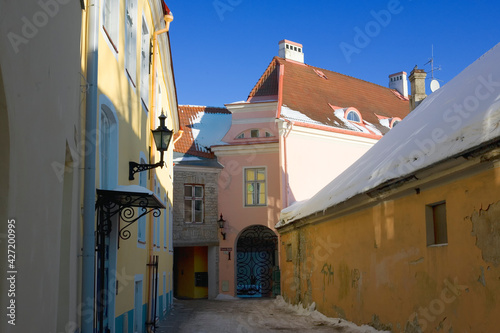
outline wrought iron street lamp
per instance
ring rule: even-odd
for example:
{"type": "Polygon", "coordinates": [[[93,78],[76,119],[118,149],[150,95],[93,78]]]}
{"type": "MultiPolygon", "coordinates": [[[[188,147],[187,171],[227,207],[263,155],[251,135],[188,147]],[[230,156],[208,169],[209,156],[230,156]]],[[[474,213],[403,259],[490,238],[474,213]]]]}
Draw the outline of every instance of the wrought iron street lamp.
{"type": "Polygon", "coordinates": [[[217,222],[219,226],[223,240],[225,240],[226,233],[222,232],[222,231],[224,227],[224,223],[226,222],[223,218],[222,214],[220,214],[220,218],[217,222]]]}
{"type": "Polygon", "coordinates": [[[163,168],[164,162],[163,158],[164,156],[164,152],[167,151],[172,137],[174,132],[166,127],[165,122],[166,117],[163,112],[159,115],[160,125],[154,130],[152,130],[152,134],[155,142],[156,148],[160,153],[160,162],[153,164],[140,164],[135,162],[129,161],[129,180],[134,180],[134,176],[133,176],[136,172],[140,172],[159,167],[163,168]]]}

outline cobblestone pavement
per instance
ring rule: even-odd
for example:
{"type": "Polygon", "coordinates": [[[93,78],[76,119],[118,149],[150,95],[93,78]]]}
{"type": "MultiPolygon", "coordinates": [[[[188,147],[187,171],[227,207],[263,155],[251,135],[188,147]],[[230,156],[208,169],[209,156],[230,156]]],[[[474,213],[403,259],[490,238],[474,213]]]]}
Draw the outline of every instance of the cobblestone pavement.
{"type": "Polygon", "coordinates": [[[272,299],[235,299],[233,300],[175,300],[173,308],[165,320],[160,323],[157,333],[240,333],[289,332],[341,332],[346,333],[377,332],[370,327],[357,328],[352,324],[342,320],[327,318],[316,312],[312,315],[308,311],[297,312],[283,302],[272,299]]]}

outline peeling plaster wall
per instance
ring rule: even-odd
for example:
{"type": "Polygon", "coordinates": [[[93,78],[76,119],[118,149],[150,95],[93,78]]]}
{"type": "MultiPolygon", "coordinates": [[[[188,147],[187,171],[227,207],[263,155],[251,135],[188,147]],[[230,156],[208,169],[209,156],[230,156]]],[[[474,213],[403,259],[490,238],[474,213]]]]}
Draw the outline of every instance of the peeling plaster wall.
{"type": "Polygon", "coordinates": [[[317,309],[328,316],[344,318],[360,324],[369,324],[379,329],[391,330],[395,332],[496,332],[500,324],[500,266],[500,242],[500,168],[489,170],[390,201],[383,201],[372,207],[338,218],[317,224],[280,230],[282,251],[288,246],[292,246],[292,258],[282,257],[282,294],[287,301],[308,305],[316,301],[317,309]],[[448,244],[439,246],[427,246],[425,206],[446,200],[448,244]]]}
{"type": "Polygon", "coordinates": [[[481,249],[483,260],[496,266],[500,265],[500,201],[491,205],[483,210],[475,211],[471,217],[471,221],[473,225],[472,236],[476,236],[476,246],[481,249]]]}

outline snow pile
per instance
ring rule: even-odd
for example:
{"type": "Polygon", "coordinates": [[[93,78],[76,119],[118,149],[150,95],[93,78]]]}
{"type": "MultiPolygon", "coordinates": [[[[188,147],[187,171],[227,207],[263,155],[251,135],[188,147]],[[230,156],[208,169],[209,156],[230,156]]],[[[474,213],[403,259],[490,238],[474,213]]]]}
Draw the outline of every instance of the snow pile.
{"type": "Polygon", "coordinates": [[[500,65],[500,44],[498,44],[468,67],[448,83],[428,97],[412,112],[351,166],[309,200],[291,205],[282,211],[280,220],[276,228],[293,221],[323,211],[356,195],[372,189],[385,182],[406,177],[417,171],[489,141],[500,138],[500,65]]]}
{"type": "Polygon", "coordinates": [[[391,128],[390,125],[390,123],[391,119],[389,118],[379,118],[379,121],[380,125],[381,125],[389,129],[391,128]]]}
{"type": "Polygon", "coordinates": [[[181,162],[195,161],[199,161],[203,160],[202,158],[194,156],[184,156],[186,155],[172,159],[174,163],[181,162]]]}
{"type": "Polygon", "coordinates": [[[371,333],[390,332],[388,331],[379,331],[374,328],[370,326],[366,325],[359,326],[351,322],[347,321],[343,319],[335,318],[328,317],[324,315],[316,310],[316,306],[314,302],[307,308],[303,307],[301,303],[297,305],[293,305],[289,303],[285,302],[282,296],[277,296],[274,302],[277,307],[282,309],[288,312],[291,312],[297,316],[309,316],[314,322],[319,324],[333,326],[347,332],[371,333]]]}
{"type": "Polygon", "coordinates": [[[201,151],[208,152],[208,148],[213,145],[227,144],[221,141],[221,140],[230,128],[231,124],[231,114],[198,112],[195,116],[190,119],[191,132],[197,149],[201,151]]]}
{"type": "Polygon", "coordinates": [[[315,121],[299,111],[293,110],[284,105],[282,105],[281,110],[281,116],[288,119],[300,122],[321,125],[325,125],[319,121],[315,121]]]}
{"type": "Polygon", "coordinates": [[[240,298],[225,294],[218,294],[216,298],[214,299],[217,300],[240,300],[240,298]]]}

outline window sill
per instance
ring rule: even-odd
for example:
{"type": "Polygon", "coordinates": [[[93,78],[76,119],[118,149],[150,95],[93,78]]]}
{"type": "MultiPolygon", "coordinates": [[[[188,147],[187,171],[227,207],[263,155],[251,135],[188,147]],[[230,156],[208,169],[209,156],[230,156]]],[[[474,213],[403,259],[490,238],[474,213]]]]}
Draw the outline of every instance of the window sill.
{"type": "Polygon", "coordinates": [[[427,245],[427,247],[441,247],[448,246],[448,243],[442,243],[440,244],[435,244],[427,245]]]}

